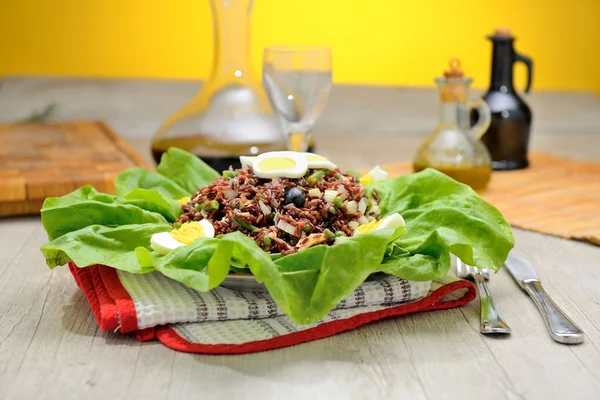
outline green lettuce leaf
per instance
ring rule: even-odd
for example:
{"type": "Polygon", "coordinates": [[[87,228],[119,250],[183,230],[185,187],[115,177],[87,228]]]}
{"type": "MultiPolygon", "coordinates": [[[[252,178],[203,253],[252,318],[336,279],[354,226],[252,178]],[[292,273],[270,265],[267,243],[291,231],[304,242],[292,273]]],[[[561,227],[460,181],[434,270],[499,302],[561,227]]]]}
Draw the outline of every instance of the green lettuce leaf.
{"type": "Polygon", "coordinates": [[[514,244],[514,238],[509,225],[498,210],[482,198],[468,186],[460,183],[433,169],[427,169],[421,172],[393,179],[379,181],[369,185],[368,190],[375,191],[380,198],[379,205],[384,215],[397,212],[405,218],[407,233],[393,243],[409,254],[390,254],[384,259],[382,270],[409,280],[429,280],[446,274],[450,266],[450,252],[468,264],[498,270],[502,265],[514,244]]]}
{"type": "Polygon", "coordinates": [[[41,212],[41,220],[50,240],[55,239],[67,233],[76,231],[91,225],[101,225],[111,227],[125,225],[150,223],[163,224],[167,223],[166,219],[157,212],[146,210],[138,206],[140,199],[134,200],[128,200],[98,192],[92,186],[88,185],[62,197],[50,197],[45,200],[41,212]]]}
{"type": "Polygon", "coordinates": [[[413,254],[402,248],[397,243],[393,243],[388,247],[388,251],[379,269],[382,272],[409,280],[416,281],[429,281],[443,276],[447,274],[450,263],[449,254],[445,253],[435,256],[420,254],[413,254]]]}
{"type": "Polygon", "coordinates": [[[226,277],[234,260],[244,260],[257,281],[264,283],[275,301],[293,320],[299,323],[312,323],[323,317],[343,299],[349,295],[372,273],[378,269],[394,231],[390,230],[381,230],[345,239],[333,246],[316,246],[297,253],[279,258],[275,261],[251,240],[239,232],[224,235],[220,238],[202,238],[187,246],[181,247],[162,257],[142,247],[137,249],[139,264],[143,267],[156,269],[165,275],[199,291],[208,291],[219,285],[226,277]]]}
{"type": "Polygon", "coordinates": [[[145,210],[156,212],[160,214],[170,222],[174,222],[182,213],[183,211],[179,202],[171,198],[156,190],[142,189],[138,188],[133,190],[124,196],[124,203],[135,205],[145,210]]]}
{"type": "Polygon", "coordinates": [[[165,197],[173,199],[179,199],[185,196],[189,196],[195,192],[190,192],[168,178],[156,172],[147,170],[140,167],[132,167],[118,174],[115,180],[115,188],[117,196],[124,196],[138,188],[158,191],[165,197]]]}
{"type": "Polygon", "coordinates": [[[133,273],[144,273],[153,270],[153,268],[143,267],[139,264],[135,252],[136,248],[149,248],[150,240],[152,234],[171,230],[172,226],[168,224],[140,224],[138,225],[123,225],[115,227],[110,227],[99,225],[91,225],[78,230],[67,233],[43,245],[40,249],[46,260],[47,265],[51,268],[73,261],[79,267],[86,267],[91,265],[100,264],[133,273]]]}
{"type": "Polygon", "coordinates": [[[219,173],[210,167],[195,155],[177,148],[172,147],[162,156],[161,161],[157,168],[157,172],[183,188],[188,192],[188,196],[196,192],[201,188],[211,184],[213,179],[219,177],[219,173]]]}

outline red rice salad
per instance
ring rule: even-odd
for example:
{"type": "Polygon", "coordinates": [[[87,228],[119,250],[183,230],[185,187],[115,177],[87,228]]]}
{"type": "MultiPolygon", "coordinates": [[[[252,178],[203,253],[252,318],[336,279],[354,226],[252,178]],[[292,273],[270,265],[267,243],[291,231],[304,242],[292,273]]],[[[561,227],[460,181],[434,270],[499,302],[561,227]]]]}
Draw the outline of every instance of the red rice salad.
{"type": "Polygon", "coordinates": [[[288,254],[319,244],[333,244],[337,237],[352,236],[359,225],[367,224],[378,216],[379,210],[376,197],[367,199],[364,195],[364,187],[355,176],[344,173],[338,169],[308,169],[305,175],[296,179],[276,177],[272,178],[260,178],[254,172],[251,166],[241,169],[224,171],[222,177],[215,179],[211,185],[202,188],[192,196],[190,201],[182,205],[183,213],[177,220],[175,227],[187,222],[207,219],[214,227],[216,235],[239,231],[255,241],[265,252],[288,254]]]}

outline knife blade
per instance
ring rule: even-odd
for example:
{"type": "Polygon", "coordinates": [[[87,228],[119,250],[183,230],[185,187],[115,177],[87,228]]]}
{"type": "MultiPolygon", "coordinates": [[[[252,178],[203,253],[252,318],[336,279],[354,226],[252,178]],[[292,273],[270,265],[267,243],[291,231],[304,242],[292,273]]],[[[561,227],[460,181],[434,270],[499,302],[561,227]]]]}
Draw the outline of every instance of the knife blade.
{"type": "Polygon", "coordinates": [[[567,317],[564,313],[554,302],[545,291],[537,274],[531,263],[523,257],[511,251],[508,256],[505,265],[510,273],[521,288],[527,292],[534,302],[544,319],[551,336],[556,342],[567,344],[575,344],[582,343],[584,339],[583,331],[571,320],[567,317]]]}

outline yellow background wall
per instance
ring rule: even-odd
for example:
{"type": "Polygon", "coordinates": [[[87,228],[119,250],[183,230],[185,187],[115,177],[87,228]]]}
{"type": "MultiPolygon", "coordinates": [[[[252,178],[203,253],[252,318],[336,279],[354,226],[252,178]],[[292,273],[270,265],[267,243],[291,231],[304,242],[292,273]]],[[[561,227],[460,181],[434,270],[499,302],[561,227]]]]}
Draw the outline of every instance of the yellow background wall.
{"type": "MultiPolygon", "coordinates": [[[[571,90],[600,90],[600,0],[508,0],[489,2],[482,0],[431,1],[381,0],[256,0],[252,20],[252,46],[255,71],[259,71],[263,46],[278,44],[316,44],[332,46],[334,53],[334,81],[341,83],[431,86],[433,77],[442,72],[450,56],[460,56],[467,73],[475,78],[476,86],[487,86],[489,78],[491,45],[484,37],[497,26],[510,26],[517,36],[516,49],[534,58],[534,89],[571,90]]],[[[208,0],[54,0],[0,0],[0,75],[49,75],[74,76],[195,79],[208,77],[212,59],[212,22],[208,0]]],[[[522,87],[526,72],[520,65],[516,71],[518,85],[522,87]]]]}

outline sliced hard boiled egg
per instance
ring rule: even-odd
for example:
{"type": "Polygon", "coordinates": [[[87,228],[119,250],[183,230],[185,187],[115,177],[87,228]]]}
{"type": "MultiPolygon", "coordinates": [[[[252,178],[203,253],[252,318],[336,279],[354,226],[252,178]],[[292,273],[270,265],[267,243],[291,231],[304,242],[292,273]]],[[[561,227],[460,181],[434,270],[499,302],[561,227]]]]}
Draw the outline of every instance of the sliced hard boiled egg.
{"type": "Polygon", "coordinates": [[[247,169],[248,167],[252,167],[254,159],[257,158],[254,156],[241,156],[239,157],[242,168],[247,169]]]}
{"type": "Polygon", "coordinates": [[[364,185],[367,184],[374,182],[374,181],[373,177],[367,174],[360,177],[359,182],[364,185]]]}
{"type": "Polygon", "coordinates": [[[283,151],[279,152],[272,152],[264,153],[256,157],[253,161],[253,170],[255,175],[262,178],[274,178],[278,177],[289,178],[299,178],[305,175],[308,169],[308,164],[305,156],[300,153],[288,151],[283,151]]]}
{"type": "Polygon", "coordinates": [[[215,231],[213,226],[208,220],[204,219],[203,220],[184,223],[177,229],[175,229],[169,233],[173,238],[179,242],[186,244],[190,244],[200,237],[206,237],[210,238],[214,237],[215,231]]]}
{"type": "Polygon", "coordinates": [[[320,155],[311,153],[302,153],[306,158],[309,169],[321,169],[334,170],[338,167],[326,158],[320,155]]]}
{"type": "Polygon", "coordinates": [[[368,175],[372,176],[374,181],[377,181],[387,179],[388,175],[388,172],[382,169],[381,169],[378,164],[376,167],[371,170],[368,174],[368,175]]]}
{"type": "Polygon", "coordinates": [[[378,164],[376,167],[372,169],[369,173],[365,175],[360,178],[360,183],[365,184],[371,183],[377,181],[385,179],[387,179],[388,175],[388,172],[382,169],[381,169],[378,164]]]}
{"type": "Polygon", "coordinates": [[[170,234],[170,232],[160,232],[152,235],[150,245],[153,250],[162,255],[166,255],[173,250],[178,247],[184,246],[186,244],[176,241],[170,234]]]}
{"type": "Polygon", "coordinates": [[[398,213],[395,213],[384,217],[379,220],[374,220],[366,224],[358,226],[355,231],[355,235],[358,234],[370,232],[383,229],[396,229],[405,226],[405,222],[402,216],[398,213]]]}
{"type": "Polygon", "coordinates": [[[187,197],[183,197],[178,200],[177,200],[179,204],[183,205],[186,204],[191,201],[191,197],[185,196],[187,197]]]}
{"type": "Polygon", "coordinates": [[[170,232],[163,232],[152,235],[150,247],[160,254],[165,255],[177,248],[183,246],[193,243],[197,238],[204,237],[213,238],[215,233],[213,225],[207,220],[201,220],[199,221],[194,221],[182,224],[181,227],[170,232]]]}

